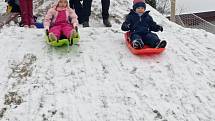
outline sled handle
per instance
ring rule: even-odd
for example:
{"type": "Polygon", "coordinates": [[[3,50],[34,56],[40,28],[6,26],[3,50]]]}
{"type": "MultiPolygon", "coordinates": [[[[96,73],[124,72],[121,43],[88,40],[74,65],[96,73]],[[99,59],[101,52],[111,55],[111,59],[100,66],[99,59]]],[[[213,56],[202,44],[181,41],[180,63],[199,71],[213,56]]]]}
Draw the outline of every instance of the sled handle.
{"type": "Polygon", "coordinates": [[[49,32],[47,28],[45,31],[49,42],[50,42],[49,36],[49,32]]]}
{"type": "Polygon", "coordinates": [[[78,31],[78,27],[76,25],[75,29],[77,33],[78,31]]]}
{"type": "Polygon", "coordinates": [[[47,37],[49,34],[49,33],[48,29],[45,30],[47,37]]]}
{"type": "MultiPolygon", "coordinates": [[[[74,43],[73,42],[73,37],[70,41],[70,45],[71,47],[74,43]]],[[[75,30],[78,34],[78,28],[79,27],[75,26],[75,30]]]]}

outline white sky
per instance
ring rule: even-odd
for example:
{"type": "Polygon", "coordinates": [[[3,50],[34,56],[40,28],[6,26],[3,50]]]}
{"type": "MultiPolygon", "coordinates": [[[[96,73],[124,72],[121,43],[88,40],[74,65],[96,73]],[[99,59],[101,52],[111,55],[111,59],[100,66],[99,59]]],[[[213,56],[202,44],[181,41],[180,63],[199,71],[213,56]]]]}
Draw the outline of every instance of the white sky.
{"type": "Polygon", "coordinates": [[[185,13],[200,12],[211,11],[215,11],[215,0],[176,0],[177,9],[177,13],[185,13]]]}

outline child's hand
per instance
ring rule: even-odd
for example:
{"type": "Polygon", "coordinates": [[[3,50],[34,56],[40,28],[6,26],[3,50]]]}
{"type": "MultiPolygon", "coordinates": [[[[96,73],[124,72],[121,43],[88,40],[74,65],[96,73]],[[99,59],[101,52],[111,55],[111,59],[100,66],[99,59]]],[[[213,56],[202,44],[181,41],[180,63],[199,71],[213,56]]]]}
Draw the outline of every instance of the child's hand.
{"type": "Polygon", "coordinates": [[[127,24],[127,28],[130,29],[130,24],[127,24]]]}
{"type": "Polygon", "coordinates": [[[127,24],[125,21],[122,25],[122,27],[121,27],[123,31],[127,31],[130,30],[130,24],[127,24]]]}
{"type": "Polygon", "coordinates": [[[77,26],[77,24],[75,23],[73,23],[73,28],[76,28],[77,26]]]}
{"type": "Polygon", "coordinates": [[[49,32],[49,27],[45,27],[44,26],[45,30],[48,30],[49,32]]]}

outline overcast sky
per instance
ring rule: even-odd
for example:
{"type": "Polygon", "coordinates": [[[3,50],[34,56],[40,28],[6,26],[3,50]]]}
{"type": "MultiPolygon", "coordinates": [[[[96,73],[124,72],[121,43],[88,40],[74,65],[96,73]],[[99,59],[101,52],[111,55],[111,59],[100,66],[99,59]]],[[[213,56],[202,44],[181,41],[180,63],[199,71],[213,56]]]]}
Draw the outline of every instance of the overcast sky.
{"type": "Polygon", "coordinates": [[[215,0],[176,0],[177,7],[176,7],[178,12],[177,13],[181,12],[184,13],[201,12],[210,11],[215,11],[215,0]]]}

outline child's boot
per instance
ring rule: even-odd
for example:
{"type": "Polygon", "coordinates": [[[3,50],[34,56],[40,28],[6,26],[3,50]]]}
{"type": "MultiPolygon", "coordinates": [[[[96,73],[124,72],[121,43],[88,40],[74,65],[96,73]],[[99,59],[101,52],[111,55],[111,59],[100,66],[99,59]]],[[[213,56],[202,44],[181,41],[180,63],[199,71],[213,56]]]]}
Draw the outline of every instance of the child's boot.
{"type": "Polygon", "coordinates": [[[109,19],[103,19],[103,24],[107,27],[112,27],[111,23],[110,23],[109,19]]]}
{"type": "Polygon", "coordinates": [[[144,47],[144,44],[142,40],[140,39],[136,39],[138,40],[133,40],[132,43],[132,47],[136,49],[140,49],[144,47]]]}
{"type": "Polygon", "coordinates": [[[29,26],[27,25],[22,26],[25,28],[29,28],[29,26]]]}
{"type": "Polygon", "coordinates": [[[83,22],[83,27],[86,28],[84,27],[89,27],[89,23],[90,22],[87,21],[83,22]]]}
{"type": "Polygon", "coordinates": [[[49,39],[52,43],[52,41],[57,41],[57,37],[52,33],[49,33],[49,39]]]}
{"type": "Polygon", "coordinates": [[[157,48],[165,48],[167,44],[168,43],[164,40],[160,42],[156,47],[157,48]]]}
{"type": "Polygon", "coordinates": [[[35,25],[31,25],[28,27],[32,28],[36,28],[36,26],[35,25]]]}

